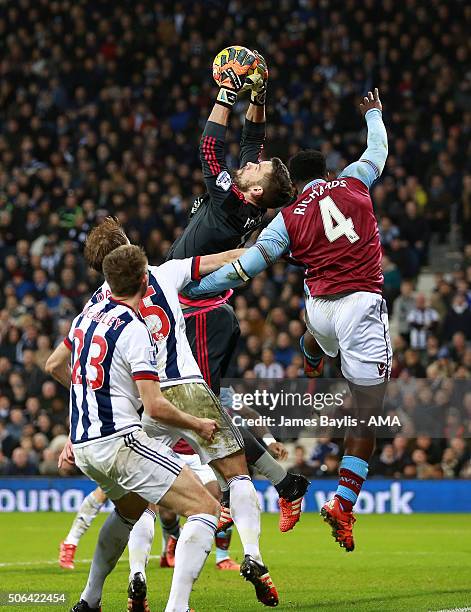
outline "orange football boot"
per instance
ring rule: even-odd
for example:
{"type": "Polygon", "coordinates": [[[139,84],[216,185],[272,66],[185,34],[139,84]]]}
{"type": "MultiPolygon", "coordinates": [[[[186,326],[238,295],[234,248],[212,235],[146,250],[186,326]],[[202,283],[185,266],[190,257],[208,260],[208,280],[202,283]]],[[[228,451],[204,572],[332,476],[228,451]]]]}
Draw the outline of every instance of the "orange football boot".
{"type": "Polygon", "coordinates": [[[302,504],[303,498],[309,486],[310,482],[307,478],[299,474],[292,474],[291,495],[295,499],[289,500],[284,497],[280,496],[279,501],[280,514],[279,521],[279,528],[281,532],[286,532],[294,528],[294,527],[300,519],[302,510],[302,504]]]}
{"type": "Polygon", "coordinates": [[[355,547],[352,530],[356,519],[352,512],[345,512],[341,507],[340,501],[337,496],[326,502],[322,508],[320,513],[326,523],[328,523],[332,528],[332,535],[342,548],[343,547],[348,552],[353,551],[355,547]]]}
{"type": "Polygon", "coordinates": [[[73,544],[66,544],[65,542],[61,542],[60,545],[59,564],[61,568],[73,570],[75,566],[74,563],[74,559],[77,546],[73,544]]]}
{"type": "Polygon", "coordinates": [[[216,567],[220,570],[227,571],[239,571],[240,569],[240,565],[230,558],[228,558],[216,563],[216,567]]]}

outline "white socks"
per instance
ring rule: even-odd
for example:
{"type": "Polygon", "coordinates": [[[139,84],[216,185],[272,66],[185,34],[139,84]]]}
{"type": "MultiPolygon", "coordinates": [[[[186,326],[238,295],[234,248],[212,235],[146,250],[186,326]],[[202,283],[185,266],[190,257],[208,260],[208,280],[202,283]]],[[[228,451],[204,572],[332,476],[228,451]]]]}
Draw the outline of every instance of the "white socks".
{"type": "Polygon", "coordinates": [[[260,563],[262,562],[259,546],[260,528],[260,516],[261,510],[255,489],[250,477],[246,475],[241,475],[233,478],[228,481],[230,489],[231,509],[231,514],[238,531],[243,546],[244,552],[260,563]]]}
{"type": "Polygon", "coordinates": [[[96,546],[87,584],[81,596],[92,609],[98,607],[101,599],[104,583],[106,578],[113,569],[121,556],[128,542],[129,536],[135,522],[121,517],[115,509],[107,519],[99,532],[98,541],[96,546]]]}
{"type": "Polygon", "coordinates": [[[145,571],[152,546],[154,537],[154,526],[156,517],[153,511],[147,508],[132,529],[129,539],[128,545],[130,572],[130,581],[136,572],[140,572],[146,577],[145,571]]]}
{"type": "Polygon", "coordinates": [[[94,491],[85,497],[73,522],[69,533],[64,542],[66,544],[72,544],[76,546],[78,545],[80,539],[88,529],[100,510],[103,504],[97,501],[94,495],[94,491]]]}
{"type": "Polygon", "coordinates": [[[189,607],[189,599],[193,584],[198,577],[210,551],[217,525],[217,519],[212,515],[202,513],[190,516],[181,531],[175,551],[175,565],[170,595],[164,612],[186,612],[189,607]]]}

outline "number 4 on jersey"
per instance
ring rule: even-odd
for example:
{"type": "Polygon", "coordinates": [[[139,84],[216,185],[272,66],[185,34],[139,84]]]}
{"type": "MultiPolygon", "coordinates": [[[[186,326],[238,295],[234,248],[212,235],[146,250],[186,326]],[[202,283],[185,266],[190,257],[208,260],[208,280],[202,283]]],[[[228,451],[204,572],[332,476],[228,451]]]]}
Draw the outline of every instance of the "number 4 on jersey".
{"type": "Polygon", "coordinates": [[[323,222],[326,238],[332,243],[342,236],[346,236],[350,243],[356,242],[360,238],[355,231],[352,218],[346,218],[337,206],[334,201],[330,196],[327,196],[320,200],[319,199],[319,204],[323,222]]]}

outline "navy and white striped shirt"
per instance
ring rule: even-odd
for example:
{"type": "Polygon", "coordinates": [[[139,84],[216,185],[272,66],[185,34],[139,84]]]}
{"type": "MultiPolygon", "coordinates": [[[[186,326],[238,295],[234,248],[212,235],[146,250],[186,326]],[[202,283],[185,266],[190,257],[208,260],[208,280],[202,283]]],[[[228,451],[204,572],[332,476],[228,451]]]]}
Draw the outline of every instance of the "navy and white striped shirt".
{"type": "Polygon", "coordinates": [[[140,379],[159,380],[158,376],[155,345],[148,329],[141,316],[126,304],[110,298],[108,300],[88,305],[73,321],[69,334],[64,341],[71,352],[70,422],[72,443],[78,447],[101,439],[119,436],[141,427],[142,404],[135,381],[140,379]]]}
{"type": "MultiPolygon", "coordinates": [[[[148,266],[148,289],[139,306],[139,312],[150,331],[156,346],[157,354],[157,368],[161,387],[172,386],[177,384],[203,381],[203,377],[193,354],[186,335],[186,325],[179,301],[179,291],[192,280],[199,279],[199,257],[180,260],[171,260],[159,266],[148,266]]],[[[109,286],[106,282],[92,296],[88,305],[107,301],[111,293],[109,286]]]]}

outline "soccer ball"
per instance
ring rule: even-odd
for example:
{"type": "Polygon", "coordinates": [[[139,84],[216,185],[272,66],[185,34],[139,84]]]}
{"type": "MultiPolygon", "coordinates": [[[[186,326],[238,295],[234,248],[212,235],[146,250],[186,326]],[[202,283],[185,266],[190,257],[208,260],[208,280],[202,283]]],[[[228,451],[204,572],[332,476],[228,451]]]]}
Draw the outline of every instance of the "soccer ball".
{"type": "MultiPolygon", "coordinates": [[[[243,46],[233,45],[222,50],[215,56],[213,63],[213,77],[219,87],[220,85],[222,67],[226,65],[229,61],[236,59],[241,51],[245,51],[248,54],[254,55],[251,50],[243,46]]],[[[247,76],[257,73],[266,79],[266,67],[262,67],[258,58],[255,55],[254,60],[247,73],[247,76]]],[[[242,60],[247,56],[243,55],[242,60]]]]}

